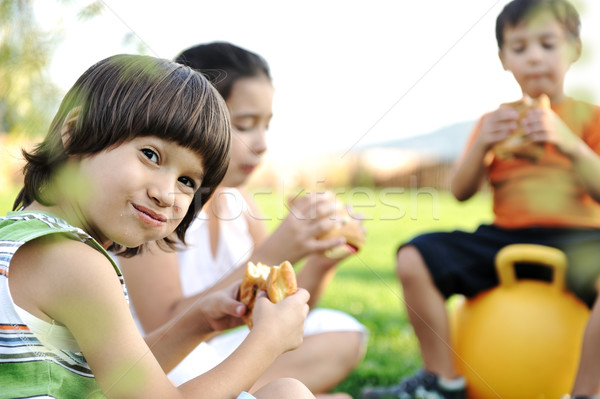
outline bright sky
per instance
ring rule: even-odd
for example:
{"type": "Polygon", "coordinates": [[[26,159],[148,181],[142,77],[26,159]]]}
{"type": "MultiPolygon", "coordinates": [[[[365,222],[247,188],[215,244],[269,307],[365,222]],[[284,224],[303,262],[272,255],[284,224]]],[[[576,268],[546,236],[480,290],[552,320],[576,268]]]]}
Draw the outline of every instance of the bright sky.
{"type": "MultiPolygon", "coordinates": [[[[504,102],[519,99],[520,92],[511,75],[503,70],[498,59],[494,31],[495,19],[508,0],[375,0],[371,1],[339,0],[306,0],[299,2],[272,0],[218,0],[212,1],[172,0],[168,2],[153,0],[102,0],[106,7],[102,15],[86,22],[77,21],[75,14],[91,0],[71,0],[65,5],[55,1],[38,0],[34,3],[40,21],[49,26],[61,22],[65,37],[56,52],[51,72],[53,80],[67,90],[82,72],[98,60],[117,53],[137,53],[137,47],[123,44],[125,34],[133,34],[146,45],[148,54],[171,59],[182,50],[197,43],[224,40],[257,52],[266,58],[271,67],[276,93],[273,119],[268,139],[270,156],[276,159],[288,159],[332,151],[345,152],[355,147],[429,132],[449,124],[474,119],[504,102]]],[[[582,17],[583,55],[567,75],[566,93],[600,104],[600,2],[596,0],[573,0],[582,17]]]]}

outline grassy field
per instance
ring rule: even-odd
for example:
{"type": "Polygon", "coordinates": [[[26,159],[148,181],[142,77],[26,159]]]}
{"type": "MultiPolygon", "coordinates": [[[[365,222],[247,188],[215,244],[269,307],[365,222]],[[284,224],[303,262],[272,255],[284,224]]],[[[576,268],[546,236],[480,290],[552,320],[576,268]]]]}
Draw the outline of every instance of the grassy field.
{"type": "MultiPolygon", "coordinates": [[[[351,314],[367,326],[370,332],[369,346],[364,360],[336,390],[347,392],[357,398],[363,385],[382,384],[391,384],[421,367],[421,361],[416,341],[402,305],[401,291],[394,273],[396,247],[401,243],[417,234],[429,231],[440,231],[456,229],[472,229],[479,224],[491,220],[490,198],[488,194],[479,194],[467,202],[459,203],[448,193],[429,189],[405,190],[399,188],[374,190],[366,188],[337,191],[339,197],[351,204],[355,212],[363,215],[367,234],[367,243],[361,252],[343,261],[334,280],[323,297],[320,306],[339,309],[351,314]]],[[[266,216],[269,228],[273,230],[286,214],[282,203],[283,195],[276,193],[267,195],[262,192],[255,192],[255,198],[266,216]]],[[[4,190],[0,194],[0,213],[4,214],[11,206],[17,189],[4,190]]]]}

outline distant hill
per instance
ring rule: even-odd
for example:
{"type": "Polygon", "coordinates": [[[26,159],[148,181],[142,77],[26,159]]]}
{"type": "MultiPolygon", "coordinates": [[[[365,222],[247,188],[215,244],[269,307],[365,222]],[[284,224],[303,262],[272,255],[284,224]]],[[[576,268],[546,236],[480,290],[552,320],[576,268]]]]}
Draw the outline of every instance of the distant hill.
{"type": "Polygon", "coordinates": [[[366,145],[361,147],[357,148],[358,151],[379,148],[395,148],[404,150],[413,151],[436,158],[443,161],[449,161],[453,160],[461,153],[474,126],[475,121],[465,121],[443,127],[432,132],[400,139],[366,145]]]}

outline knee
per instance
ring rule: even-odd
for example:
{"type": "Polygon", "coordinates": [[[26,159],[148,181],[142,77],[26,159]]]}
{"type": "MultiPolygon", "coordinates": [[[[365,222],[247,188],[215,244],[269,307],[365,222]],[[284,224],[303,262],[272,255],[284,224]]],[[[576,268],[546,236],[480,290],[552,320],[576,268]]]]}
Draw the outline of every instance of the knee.
{"type": "Polygon", "coordinates": [[[288,397],[306,399],[314,399],[314,395],[310,391],[304,384],[295,378],[284,377],[273,380],[264,387],[257,391],[255,395],[258,398],[283,398],[288,397]]]}
{"type": "Polygon", "coordinates": [[[363,359],[365,355],[367,347],[365,337],[363,333],[358,331],[343,332],[343,339],[345,342],[345,346],[347,349],[344,353],[340,363],[346,365],[348,368],[348,372],[351,372],[354,368],[358,366],[363,359]]]}
{"type": "Polygon", "coordinates": [[[427,275],[425,264],[418,250],[412,246],[404,246],[398,251],[397,256],[396,272],[398,278],[403,285],[409,284],[422,278],[427,275]]]}
{"type": "Polygon", "coordinates": [[[360,331],[331,331],[307,337],[305,339],[313,339],[320,344],[314,346],[314,350],[318,351],[315,358],[322,366],[326,365],[331,370],[338,370],[344,377],[348,374],[363,360],[367,347],[366,339],[364,333],[360,331]]]}

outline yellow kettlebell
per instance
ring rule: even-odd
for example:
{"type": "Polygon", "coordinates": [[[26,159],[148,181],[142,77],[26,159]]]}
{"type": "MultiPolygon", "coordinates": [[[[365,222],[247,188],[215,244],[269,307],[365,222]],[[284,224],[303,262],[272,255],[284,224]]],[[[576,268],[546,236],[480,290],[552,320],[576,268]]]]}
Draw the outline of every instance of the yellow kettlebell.
{"type": "Polygon", "coordinates": [[[496,267],[499,279],[499,286],[482,293],[474,298],[460,301],[450,311],[450,322],[455,363],[457,369],[467,380],[467,391],[469,399],[542,399],[559,398],[572,388],[579,361],[583,334],[589,315],[589,309],[571,293],[565,290],[566,257],[562,251],[546,246],[527,244],[515,244],[504,247],[496,256],[496,267]],[[551,283],[533,280],[516,279],[514,265],[519,262],[538,263],[553,268],[553,279],[551,283]]]}

